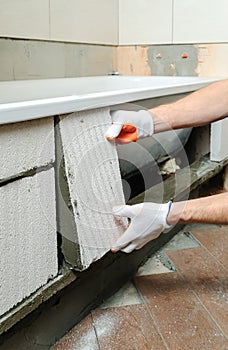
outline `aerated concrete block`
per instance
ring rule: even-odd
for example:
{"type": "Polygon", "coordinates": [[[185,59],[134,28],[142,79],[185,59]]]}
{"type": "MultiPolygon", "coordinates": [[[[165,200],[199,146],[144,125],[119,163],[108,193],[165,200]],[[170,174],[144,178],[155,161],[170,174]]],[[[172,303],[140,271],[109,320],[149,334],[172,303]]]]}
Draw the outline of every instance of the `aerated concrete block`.
{"type": "Polygon", "coordinates": [[[17,177],[19,175],[24,174],[32,169],[42,167],[54,161],[54,127],[53,118],[44,118],[35,120],[12,124],[0,125],[0,142],[1,156],[0,179],[0,183],[13,177],[17,177]]]}
{"type": "Polygon", "coordinates": [[[62,116],[59,123],[59,153],[62,146],[62,158],[58,159],[58,166],[57,173],[59,192],[58,198],[59,218],[59,229],[63,238],[62,249],[67,261],[77,269],[82,270],[88,267],[93,261],[97,260],[110,250],[111,244],[123,233],[127,226],[127,219],[115,219],[112,213],[112,206],[118,204],[124,204],[124,198],[117,154],[115,144],[107,141],[104,136],[107,129],[111,123],[111,118],[108,109],[96,109],[96,110],[74,113],[67,116],[62,116]]]}
{"type": "Polygon", "coordinates": [[[34,176],[24,178],[0,187],[0,290],[0,316],[42,286],[51,278],[56,275],[58,270],[57,257],[56,220],[55,197],[54,172],[53,168],[49,170],[39,173],[34,176]]]}
{"type": "Polygon", "coordinates": [[[228,120],[226,117],[226,119],[215,122],[211,124],[211,130],[210,151],[210,159],[213,161],[220,161],[228,157],[228,140],[227,136],[228,134],[228,120]]]}

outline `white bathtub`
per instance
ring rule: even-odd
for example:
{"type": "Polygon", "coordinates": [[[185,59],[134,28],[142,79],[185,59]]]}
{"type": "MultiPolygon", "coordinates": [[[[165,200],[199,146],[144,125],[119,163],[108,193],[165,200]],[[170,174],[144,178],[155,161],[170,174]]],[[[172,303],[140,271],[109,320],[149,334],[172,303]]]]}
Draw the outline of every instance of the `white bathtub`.
{"type": "Polygon", "coordinates": [[[162,96],[171,95],[193,91],[202,87],[218,79],[212,78],[188,77],[176,77],[154,76],[144,77],[140,76],[136,77],[120,76],[101,76],[97,77],[68,78],[58,79],[32,80],[20,81],[0,82],[0,124],[12,123],[60,114],[68,113],[73,111],[86,110],[100,107],[109,106],[132,101],[162,96]]]}

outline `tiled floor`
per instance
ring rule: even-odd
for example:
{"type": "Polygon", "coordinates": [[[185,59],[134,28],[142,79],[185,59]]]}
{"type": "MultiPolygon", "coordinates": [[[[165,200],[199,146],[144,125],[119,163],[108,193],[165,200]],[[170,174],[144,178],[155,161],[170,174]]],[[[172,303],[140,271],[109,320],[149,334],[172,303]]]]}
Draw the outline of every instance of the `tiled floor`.
{"type": "Polygon", "coordinates": [[[145,350],[168,350],[228,350],[228,295],[227,290],[228,242],[227,238],[228,232],[228,227],[194,225],[187,227],[145,264],[139,270],[133,281],[128,283],[111,298],[95,310],[80,323],[73,328],[63,339],[54,346],[51,350],[145,350]]]}

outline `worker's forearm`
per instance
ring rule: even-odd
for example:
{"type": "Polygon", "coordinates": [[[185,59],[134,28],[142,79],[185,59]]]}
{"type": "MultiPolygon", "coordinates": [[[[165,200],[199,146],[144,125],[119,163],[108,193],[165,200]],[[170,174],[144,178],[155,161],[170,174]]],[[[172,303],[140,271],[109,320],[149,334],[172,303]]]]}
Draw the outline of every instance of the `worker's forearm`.
{"type": "Polygon", "coordinates": [[[201,198],[185,201],[187,202],[174,202],[168,215],[167,220],[167,224],[186,223],[199,223],[222,224],[228,224],[228,192],[208,197],[201,198]]]}
{"type": "Polygon", "coordinates": [[[159,106],[148,111],[152,114],[155,133],[165,131],[171,129],[175,129],[198,126],[210,123],[211,122],[222,119],[228,115],[228,80],[224,80],[212,84],[189,95],[173,103],[159,106]]]}

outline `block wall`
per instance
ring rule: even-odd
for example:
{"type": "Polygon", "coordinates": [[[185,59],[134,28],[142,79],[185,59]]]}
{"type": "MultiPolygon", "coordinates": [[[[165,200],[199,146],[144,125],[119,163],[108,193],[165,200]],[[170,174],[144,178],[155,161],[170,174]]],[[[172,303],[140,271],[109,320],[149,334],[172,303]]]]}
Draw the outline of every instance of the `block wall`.
{"type": "Polygon", "coordinates": [[[0,146],[2,151],[0,177],[0,249],[1,253],[0,260],[0,315],[2,315],[30,295],[57,275],[58,270],[57,253],[55,182],[53,163],[55,159],[54,146],[54,129],[53,118],[49,118],[27,122],[0,126],[0,146]]]}
{"type": "Polygon", "coordinates": [[[83,270],[89,266],[92,262],[98,260],[110,250],[111,246],[120,235],[124,232],[127,227],[127,219],[123,218],[115,219],[112,213],[112,207],[117,204],[125,204],[120,173],[118,158],[115,144],[107,141],[104,137],[105,132],[111,124],[111,120],[109,109],[104,108],[88,111],[75,113],[65,116],[61,116],[57,131],[58,133],[58,151],[57,170],[58,206],[59,210],[58,215],[59,228],[62,238],[62,250],[66,260],[78,270],[83,270]],[[61,148],[62,153],[58,152],[61,148]]]}
{"type": "Polygon", "coordinates": [[[125,203],[121,180],[116,146],[105,139],[104,134],[111,122],[110,112],[108,108],[84,112],[80,112],[60,117],[60,123],[54,128],[54,121],[52,117],[12,124],[0,125],[0,145],[2,152],[0,175],[0,316],[5,314],[58,275],[58,249],[62,251],[65,261],[78,270],[83,270],[108,252],[112,244],[127,227],[127,219],[120,218],[116,220],[112,213],[112,205],[125,203]],[[62,237],[57,248],[57,230],[62,237]],[[58,193],[58,207],[56,201],[56,188],[58,193]],[[54,160],[57,153],[57,164],[54,160]]]}

